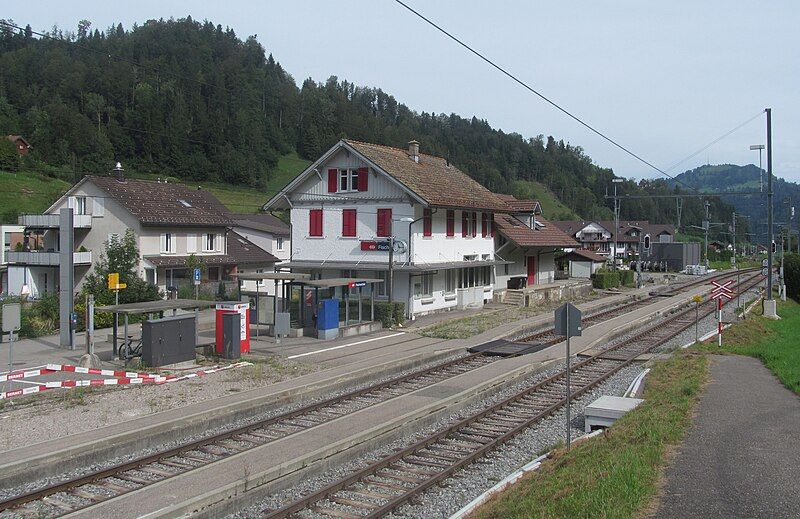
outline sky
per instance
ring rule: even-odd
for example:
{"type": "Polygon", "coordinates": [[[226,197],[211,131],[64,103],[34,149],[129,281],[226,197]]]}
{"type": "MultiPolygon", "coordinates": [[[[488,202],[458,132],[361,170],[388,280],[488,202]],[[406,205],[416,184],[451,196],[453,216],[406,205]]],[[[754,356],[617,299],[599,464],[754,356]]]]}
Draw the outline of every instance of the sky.
{"type": "MultiPolygon", "coordinates": [[[[545,95],[642,158],[673,175],[707,163],[758,164],[758,153],[748,146],[766,143],[765,116],[760,116],[705,151],[670,169],[666,170],[770,106],[773,113],[773,170],[777,176],[800,182],[800,5],[797,1],[679,0],[644,2],[640,0],[548,2],[519,1],[404,0],[414,8],[545,95]]],[[[5,5],[0,16],[42,31],[57,25],[64,30],[75,30],[80,19],[90,20],[99,29],[121,22],[126,29],[150,19],[190,16],[232,28],[241,39],[253,34],[299,84],[307,77],[321,82],[333,75],[362,86],[379,87],[414,110],[482,118],[496,128],[530,137],[543,133],[582,147],[594,162],[625,177],[654,178],[662,175],[599,137],[498,72],[392,0],[308,1],[236,1],[216,2],[139,0],[134,2],[76,1],[13,2],[5,5]]]]}

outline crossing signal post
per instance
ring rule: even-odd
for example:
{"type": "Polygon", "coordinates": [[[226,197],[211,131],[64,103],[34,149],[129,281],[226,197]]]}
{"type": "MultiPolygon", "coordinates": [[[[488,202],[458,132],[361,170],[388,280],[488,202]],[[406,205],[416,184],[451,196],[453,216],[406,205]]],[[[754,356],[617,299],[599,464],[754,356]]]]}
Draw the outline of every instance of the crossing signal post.
{"type": "Polygon", "coordinates": [[[717,300],[718,324],[718,345],[722,347],[722,316],[723,300],[728,301],[733,298],[733,293],[731,287],[733,280],[730,280],[724,283],[719,283],[715,281],[712,281],[713,288],[711,294],[711,298],[717,300]]]}

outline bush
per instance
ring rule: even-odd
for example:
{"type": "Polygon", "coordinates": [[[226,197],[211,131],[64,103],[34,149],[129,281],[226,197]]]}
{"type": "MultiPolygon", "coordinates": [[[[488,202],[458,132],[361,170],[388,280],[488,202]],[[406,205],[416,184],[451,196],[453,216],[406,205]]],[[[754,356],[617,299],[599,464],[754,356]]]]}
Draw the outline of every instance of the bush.
{"type": "Polygon", "coordinates": [[[19,337],[24,338],[33,338],[53,334],[58,330],[59,322],[59,298],[57,293],[45,293],[41,299],[26,302],[22,302],[17,298],[9,298],[3,301],[7,303],[21,302],[22,306],[21,311],[21,326],[19,332],[19,337]]]}
{"type": "Polygon", "coordinates": [[[219,301],[226,301],[228,296],[227,295],[226,287],[224,282],[220,281],[218,285],[217,293],[216,296],[216,300],[219,301]]]}
{"type": "Polygon", "coordinates": [[[401,302],[390,303],[387,301],[381,301],[379,302],[375,302],[375,319],[380,321],[385,328],[389,328],[396,324],[405,324],[405,304],[401,302]]]}
{"type": "Polygon", "coordinates": [[[393,306],[388,302],[376,302],[374,303],[375,307],[375,319],[381,322],[384,328],[390,328],[393,324],[393,306]]]}
{"type": "Polygon", "coordinates": [[[623,286],[630,287],[635,287],[635,275],[634,271],[630,270],[622,270],[617,272],[619,272],[621,276],[620,281],[623,286]]]}
{"type": "Polygon", "coordinates": [[[797,301],[800,301],[800,254],[786,254],[784,261],[784,272],[787,294],[788,296],[797,301]]]}
{"type": "Polygon", "coordinates": [[[600,269],[595,272],[593,279],[593,285],[595,288],[604,289],[619,287],[620,285],[620,271],[611,271],[604,269],[600,269]]]}

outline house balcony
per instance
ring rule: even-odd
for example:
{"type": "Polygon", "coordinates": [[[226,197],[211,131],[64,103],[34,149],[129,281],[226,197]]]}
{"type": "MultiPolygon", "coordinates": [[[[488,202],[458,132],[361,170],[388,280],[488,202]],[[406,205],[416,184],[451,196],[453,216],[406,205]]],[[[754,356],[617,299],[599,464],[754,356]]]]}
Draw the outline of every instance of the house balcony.
{"type": "MultiPolygon", "coordinates": [[[[13,251],[6,253],[6,260],[8,264],[36,266],[58,266],[60,262],[60,252],[54,252],[33,251],[25,252],[19,252],[13,251]]],[[[73,252],[73,259],[74,265],[92,265],[92,251],[85,252],[73,252]]]]}
{"type": "MultiPolygon", "coordinates": [[[[25,214],[19,216],[18,220],[19,224],[27,228],[50,229],[56,229],[60,227],[60,214],[25,214]]],[[[92,215],[82,214],[73,214],[73,228],[92,228],[92,215]]]]}

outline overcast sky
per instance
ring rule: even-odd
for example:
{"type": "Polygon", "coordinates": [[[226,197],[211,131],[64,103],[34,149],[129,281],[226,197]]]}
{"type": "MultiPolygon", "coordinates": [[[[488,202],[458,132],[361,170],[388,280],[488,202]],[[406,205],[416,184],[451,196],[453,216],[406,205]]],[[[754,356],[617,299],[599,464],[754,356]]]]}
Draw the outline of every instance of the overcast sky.
{"type": "MultiPolygon", "coordinates": [[[[561,105],[664,170],[769,106],[773,109],[774,168],[776,175],[800,182],[800,6],[796,0],[748,2],[735,0],[590,1],[502,2],[406,0],[411,5],[561,105]]],[[[139,0],[134,2],[76,1],[8,2],[0,16],[41,31],[56,25],[74,31],[80,19],[88,19],[99,29],[120,21],[126,29],[149,19],[190,16],[232,27],[241,39],[253,34],[299,83],[307,76],[322,82],[332,74],[360,85],[379,87],[414,110],[483,118],[496,128],[526,136],[552,135],[583,147],[596,163],[629,177],[652,177],[658,174],[574,122],[427,25],[392,0],[308,1],[242,1],[208,2],[139,0]]],[[[760,117],[713,147],[670,171],[676,173],[707,163],[758,163],[757,152],[747,150],[750,144],[765,142],[765,119],[760,117]]]]}

